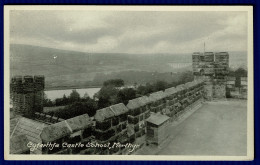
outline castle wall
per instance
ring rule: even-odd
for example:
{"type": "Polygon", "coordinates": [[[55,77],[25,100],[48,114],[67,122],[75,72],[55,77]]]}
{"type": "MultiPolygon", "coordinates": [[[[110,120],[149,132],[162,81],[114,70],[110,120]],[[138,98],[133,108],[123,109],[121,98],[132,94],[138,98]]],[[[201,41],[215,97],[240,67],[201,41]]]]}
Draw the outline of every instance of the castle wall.
{"type": "Polygon", "coordinates": [[[16,113],[21,114],[25,116],[33,116],[36,111],[38,112],[42,112],[43,110],[44,81],[44,76],[23,76],[25,77],[20,76],[16,76],[11,79],[11,83],[10,85],[11,89],[10,94],[11,92],[11,104],[13,105],[13,109],[16,113]]]}
{"type": "Polygon", "coordinates": [[[245,99],[247,99],[247,77],[241,77],[240,80],[240,87],[236,87],[235,85],[236,77],[227,77],[226,87],[227,95],[228,98],[245,99]]]}
{"type": "Polygon", "coordinates": [[[247,85],[248,85],[247,81],[247,77],[241,77],[241,89],[240,87],[241,98],[246,99],[247,99],[247,94],[248,90],[247,85]]]}
{"type": "Polygon", "coordinates": [[[159,111],[161,107],[159,101],[153,101],[153,99],[146,96],[144,96],[129,101],[128,105],[127,103],[127,107],[129,110],[128,120],[127,127],[127,131],[129,138],[129,142],[131,143],[135,143],[137,140],[140,145],[143,145],[145,142],[146,126],[146,119],[150,117],[151,110],[152,111],[159,111]]]}
{"type": "MultiPolygon", "coordinates": [[[[113,105],[109,107],[98,110],[95,115],[95,120],[96,122],[93,133],[95,138],[95,142],[100,144],[111,143],[111,144],[118,143],[124,144],[128,142],[127,127],[127,115],[129,110],[128,109],[124,104],[120,103],[120,104],[113,105]]],[[[111,148],[113,149],[105,148],[95,148],[95,151],[92,151],[96,154],[106,155],[107,154],[118,154],[123,152],[123,150],[119,148],[111,148]]]]}
{"type": "MultiPolygon", "coordinates": [[[[148,96],[143,96],[129,101],[127,106],[121,103],[97,110],[93,120],[86,114],[52,124],[44,127],[40,135],[43,144],[52,143],[56,143],[61,145],[61,147],[55,148],[54,150],[44,149],[42,150],[42,154],[97,154],[101,155],[112,154],[131,154],[128,148],[117,148],[117,147],[109,149],[106,147],[88,147],[70,148],[62,147],[63,142],[65,143],[95,144],[104,145],[110,143],[111,147],[115,143],[125,144],[130,143],[134,145],[145,145],[147,140],[147,120],[150,120],[151,115],[159,114],[164,116],[168,116],[170,122],[177,120],[179,116],[187,110],[191,109],[203,101],[204,87],[204,80],[197,80],[176,87],[153,93],[148,96]]],[[[158,129],[158,138],[159,145],[165,139],[162,134],[165,134],[167,129],[166,126],[158,129]]],[[[36,112],[36,120],[45,114],[36,112]]]]}
{"type": "MultiPolygon", "coordinates": [[[[229,61],[228,53],[223,52],[219,53],[205,52],[207,53],[193,53],[192,57],[193,63],[193,72],[195,77],[194,81],[164,90],[152,93],[148,96],[143,96],[129,101],[127,105],[121,103],[98,110],[92,119],[86,114],[66,120],[61,119],[41,113],[43,109],[43,104],[44,76],[17,76],[11,79],[11,98],[14,111],[24,115],[33,115],[35,120],[47,120],[49,125],[44,128],[40,135],[42,141],[45,145],[47,142],[60,144],[60,147],[53,149],[55,150],[43,149],[42,154],[97,154],[101,155],[110,154],[130,154],[126,148],[119,148],[97,147],[67,148],[62,146],[63,143],[97,144],[102,145],[108,144],[112,145],[115,143],[125,144],[129,143],[139,145],[143,145],[147,142],[149,134],[147,128],[147,121],[152,121],[151,117],[159,114],[163,116],[167,116],[167,121],[173,122],[179,118],[184,113],[200,104],[204,99],[209,100],[215,98],[219,99],[224,98],[228,95],[231,97],[242,98],[247,98],[247,78],[241,78],[241,88],[235,88],[235,79],[231,77],[227,77],[229,61]]],[[[160,128],[153,129],[156,133],[155,141],[159,145],[163,140],[167,132],[167,125],[160,128]]]]}
{"type": "Polygon", "coordinates": [[[216,52],[218,53],[209,52],[201,53],[197,52],[192,54],[193,64],[195,66],[199,63],[200,68],[193,68],[193,73],[195,77],[195,79],[204,79],[205,81],[205,98],[208,100],[226,98],[226,81],[228,73],[229,61],[229,54],[226,52],[216,52]],[[200,56],[200,58],[198,58],[198,53],[200,56]]]}

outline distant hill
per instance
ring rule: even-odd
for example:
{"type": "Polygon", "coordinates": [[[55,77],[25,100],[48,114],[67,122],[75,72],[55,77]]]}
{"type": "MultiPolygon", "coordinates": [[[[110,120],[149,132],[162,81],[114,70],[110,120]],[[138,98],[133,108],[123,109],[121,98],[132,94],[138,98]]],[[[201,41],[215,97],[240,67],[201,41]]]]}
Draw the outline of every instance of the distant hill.
{"type": "MultiPolygon", "coordinates": [[[[177,72],[191,70],[191,65],[183,65],[186,67],[177,68],[170,65],[172,63],[176,64],[181,63],[191,63],[191,54],[138,54],[116,53],[89,53],[49,48],[28,45],[12,44],[10,46],[10,71],[11,75],[31,75],[40,74],[46,76],[46,87],[65,86],[73,86],[90,84],[93,85],[92,81],[96,79],[96,75],[109,74],[120,74],[120,72],[127,73],[133,73],[128,71],[153,72],[157,72],[161,73],[168,72],[177,72]]],[[[246,53],[242,52],[230,52],[230,60],[235,63],[244,62],[246,61],[246,53]]]]}

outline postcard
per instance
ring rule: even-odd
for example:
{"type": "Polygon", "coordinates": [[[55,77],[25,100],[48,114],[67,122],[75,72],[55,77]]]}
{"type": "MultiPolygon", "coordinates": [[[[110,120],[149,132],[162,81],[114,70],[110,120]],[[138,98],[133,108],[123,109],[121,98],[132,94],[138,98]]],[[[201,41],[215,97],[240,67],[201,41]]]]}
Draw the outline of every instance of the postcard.
{"type": "Polygon", "coordinates": [[[17,6],[8,6],[4,6],[4,139],[4,152],[6,160],[254,160],[254,150],[253,61],[253,6],[55,6],[25,5],[17,6]]]}

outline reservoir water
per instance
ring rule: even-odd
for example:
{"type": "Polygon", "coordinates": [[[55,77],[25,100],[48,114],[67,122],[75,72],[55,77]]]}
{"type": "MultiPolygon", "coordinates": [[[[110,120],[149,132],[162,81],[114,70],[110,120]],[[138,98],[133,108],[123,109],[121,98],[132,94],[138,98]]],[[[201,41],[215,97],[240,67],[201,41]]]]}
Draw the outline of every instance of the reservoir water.
{"type": "MultiPolygon", "coordinates": [[[[48,96],[46,97],[52,100],[52,101],[56,99],[57,98],[62,98],[64,94],[67,96],[69,96],[73,89],[66,89],[64,90],[55,90],[45,91],[45,94],[48,96]]],[[[82,89],[76,89],[76,90],[80,95],[80,97],[83,97],[85,93],[87,93],[91,99],[92,97],[93,99],[94,94],[98,92],[101,89],[99,88],[84,88],[82,89]]]]}

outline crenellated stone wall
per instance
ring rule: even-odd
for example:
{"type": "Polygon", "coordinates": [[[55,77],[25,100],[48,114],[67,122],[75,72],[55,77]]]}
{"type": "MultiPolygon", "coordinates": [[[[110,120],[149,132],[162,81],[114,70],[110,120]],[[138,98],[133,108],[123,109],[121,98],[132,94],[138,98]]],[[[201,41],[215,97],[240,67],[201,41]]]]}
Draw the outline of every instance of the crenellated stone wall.
{"type": "Polygon", "coordinates": [[[217,53],[209,52],[202,53],[198,52],[192,53],[193,72],[195,79],[204,79],[205,81],[205,93],[206,91],[205,98],[208,100],[226,98],[226,85],[228,72],[229,64],[229,54],[226,52],[215,52],[217,53]]]}
{"type": "MultiPolygon", "coordinates": [[[[37,154],[96,154],[100,155],[123,154],[133,154],[126,148],[112,147],[115,144],[127,145],[128,144],[139,146],[152,143],[159,145],[167,136],[169,122],[177,121],[181,115],[187,111],[199,106],[205,100],[220,99],[228,96],[238,98],[247,98],[247,77],[241,77],[241,88],[237,89],[235,86],[235,78],[231,77],[227,77],[229,62],[229,56],[227,52],[215,53],[211,52],[193,53],[192,57],[193,65],[194,81],[174,87],[169,88],[162,91],[155,92],[145,96],[129,100],[127,105],[121,103],[97,110],[95,116],[91,118],[86,114],[65,120],[42,113],[43,105],[44,76],[17,76],[12,78],[11,83],[11,98],[14,112],[31,118],[35,125],[33,129],[36,134],[29,134],[30,138],[35,139],[45,145],[52,144],[58,144],[58,147],[50,148],[47,147],[37,151],[37,154]],[[71,144],[76,144],[83,147],[67,147],[71,144]],[[105,147],[108,145],[112,146],[110,147],[105,147]]],[[[16,132],[19,132],[18,136],[23,135],[20,129],[14,129],[12,135],[16,135],[16,132]]],[[[18,143],[18,137],[14,136],[12,140],[18,143]]],[[[27,148],[23,146],[23,152],[28,152],[27,148]]],[[[23,134],[26,135],[32,131],[28,131],[23,134]]],[[[14,122],[23,126],[22,123],[14,122]]],[[[13,146],[14,150],[18,146],[13,146]]],[[[28,129],[31,126],[27,124],[28,129]]],[[[13,127],[17,128],[14,123],[13,127]]],[[[24,119],[20,121],[27,121],[24,119]]]]}
{"type": "MultiPolygon", "coordinates": [[[[138,146],[139,148],[147,144],[154,143],[158,145],[166,138],[169,122],[177,121],[185,112],[199,106],[205,99],[210,100],[213,98],[225,98],[228,92],[231,97],[240,98],[247,98],[247,77],[241,78],[241,88],[237,89],[235,86],[235,78],[225,76],[226,72],[219,74],[214,73],[214,76],[209,74],[203,75],[195,75],[195,80],[191,82],[173,87],[144,96],[130,100],[126,106],[122,102],[96,111],[95,116],[91,118],[86,114],[82,115],[66,120],[51,116],[42,113],[43,105],[44,76],[27,76],[23,77],[19,76],[12,78],[11,85],[11,95],[14,112],[26,116],[30,116],[30,122],[35,122],[35,126],[31,126],[25,123],[28,130],[33,129],[37,136],[33,138],[34,134],[29,134],[30,138],[35,139],[45,145],[52,144],[59,144],[59,147],[51,148],[46,147],[36,152],[31,152],[31,154],[96,154],[100,155],[123,154],[133,154],[126,148],[115,147],[109,148],[104,146],[109,145],[111,146],[115,144],[125,145],[129,144],[138,146]],[[77,144],[84,147],[68,147],[69,144],[77,144]]],[[[22,130],[16,129],[12,134],[12,140],[17,141],[17,136],[23,135],[22,130]]],[[[208,54],[205,58],[209,66],[212,59],[212,54],[208,54]]],[[[20,122],[15,123],[23,126],[21,122],[26,121],[24,117],[20,122]]],[[[23,133],[26,135],[31,131],[28,131],[23,133]]],[[[206,73],[211,73],[210,68],[206,73]]],[[[13,128],[19,128],[14,125],[13,128]]]]}
{"type": "Polygon", "coordinates": [[[247,99],[247,77],[241,77],[237,80],[240,80],[240,87],[236,87],[236,77],[228,77],[227,80],[226,88],[227,92],[227,97],[230,98],[243,99],[247,99]]]}
{"type": "Polygon", "coordinates": [[[241,84],[240,82],[241,86],[240,90],[241,96],[241,98],[246,99],[247,99],[248,87],[247,88],[248,85],[247,80],[248,82],[247,77],[241,77],[241,84]]]}
{"type": "Polygon", "coordinates": [[[10,94],[11,92],[11,104],[13,105],[13,109],[15,113],[20,114],[24,116],[30,116],[34,115],[35,112],[42,112],[43,110],[43,106],[44,88],[45,84],[44,83],[44,76],[38,76],[16,76],[11,79],[10,90],[11,88],[10,94]]]}
{"type": "MultiPolygon", "coordinates": [[[[147,135],[147,120],[151,124],[153,116],[161,116],[164,118],[168,117],[171,122],[175,121],[183,113],[188,109],[191,109],[203,101],[204,95],[204,80],[196,80],[179,86],[175,88],[169,88],[164,91],[155,92],[147,96],[143,96],[129,101],[126,106],[122,103],[114,105],[98,110],[93,118],[90,118],[87,114],[79,116],[50,125],[44,128],[40,135],[41,139],[44,144],[51,143],[56,143],[62,145],[62,143],[67,143],[94,144],[103,145],[110,144],[111,146],[114,144],[128,144],[137,145],[140,147],[148,142],[149,137],[147,135]]],[[[123,148],[91,147],[73,148],[59,147],[54,150],[49,150],[47,149],[42,151],[43,154],[96,154],[102,155],[121,154],[133,154],[127,148],[123,148]]],[[[163,128],[157,128],[164,133],[166,128],[165,124],[163,128]]],[[[163,139],[160,134],[157,134],[159,139],[163,139]]]]}
{"type": "Polygon", "coordinates": [[[34,116],[33,114],[33,119],[37,121],[42,122],[48,124],[53,124],[59,122],[64,121],[64,119],[56,117],[57,116],[53,116],[43,113],[39,112],[35,112],[34,116]]]}
{"type": "MultiPolygon", "coordinates": [[[[95,126],[93,131],[93,135],[95,139],[93,142],[96,143],[100,144],[115,143],[125,144],[128,142],[127,127],[127,117],[129,110],[124,104],[120,103],[98,110],[94,116],[95,126]]],[[[121,148],[114,148],[110,149],[106,148],[98,148],[98,147],[93,149],[93,154],[119,154],[123,152],[124,151],[119,149],[121,148]]]]}

